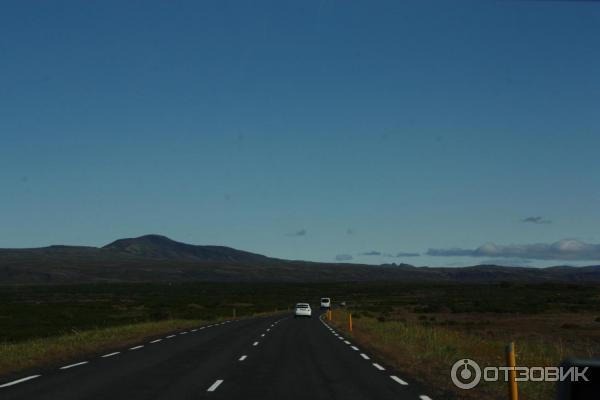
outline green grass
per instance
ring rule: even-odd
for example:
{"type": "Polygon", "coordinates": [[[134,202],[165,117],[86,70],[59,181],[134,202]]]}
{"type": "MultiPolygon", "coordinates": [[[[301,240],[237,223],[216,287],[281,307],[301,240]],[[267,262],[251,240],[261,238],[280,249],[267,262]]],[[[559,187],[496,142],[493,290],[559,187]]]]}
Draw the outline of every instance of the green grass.
{"type": "MultiPolygon", "coordinates": [[[[434,395],[443,396],[453,395],[463,399],[505,399],[507,390],[505,382],[497,383],[482,382],[477,388],[467,391],[462,391],[454,387],[450,379],[450,369],[457,360],[464,358],[474,359],[481,366],[506,366],[504,351],[507,341],[493,340],[478,335],[438,326],[424,325],[418,322],[409,322],[393,321],[362,316],[353,318],[353,333],[348,332],[348,313],[343,310],[335,310],[333,324],[361,346],[375,353],[386,362],[411,376],[431,388],[438,388],[434,395]]],[[[525,339],[516,342],[517,364],[525,366],[557,366],[562,359],[579,351],[570,348],[561,342],[549,342],[537,339],[525,339]]],[[[519,392],[523,399],[542,400],[553,398],[555,389],[553,383],[524,382],[519,384],[519,392]]]]}
{"type": "Polygon", "coordinates": [[[150,322],[117,326],[108,328],[89,330],[51,337],[32,339],[16,343],[0,343],[0,374],[4,374],[33,367],[37,367],[59,363],[66,362],[82,355],[101,352],[138,343],[149,337],[201,325],[207,321],[195,320],[166,320],[162,321],[150,322]]]}

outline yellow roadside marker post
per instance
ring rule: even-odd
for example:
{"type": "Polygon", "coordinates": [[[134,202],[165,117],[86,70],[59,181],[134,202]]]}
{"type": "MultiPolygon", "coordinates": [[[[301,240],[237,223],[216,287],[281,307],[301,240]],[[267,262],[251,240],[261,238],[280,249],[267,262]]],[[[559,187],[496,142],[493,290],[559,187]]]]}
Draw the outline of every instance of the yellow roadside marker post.
{"type": "Polygon", "coordinates": [[[352,333],[353,329],[352,315],[350,312],[348,315],[348,322],[349,328],[349,332],[352,333]]]}
{"type": "Polygon", "coordinates": [[[518,389],[516,379],[516,373],[515,369],[516,365],[515,348],[514,342],[510,342],[506,349],[506,354],[507,366],[510,368],[509,375],[508,387],[509,391],[509,400],[518,400],[518,389]]]}

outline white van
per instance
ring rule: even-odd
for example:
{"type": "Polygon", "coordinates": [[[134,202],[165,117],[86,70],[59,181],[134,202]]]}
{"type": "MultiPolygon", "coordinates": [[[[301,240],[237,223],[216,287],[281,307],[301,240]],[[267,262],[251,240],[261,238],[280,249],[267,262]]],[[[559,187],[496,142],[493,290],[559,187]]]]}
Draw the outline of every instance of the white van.
{"type": "Polygon", "coordinates": [[[325,297],[320,299],[320,305],[321,309],[330,309],[331,307],[331,299],[327,297],[325,297]]]}

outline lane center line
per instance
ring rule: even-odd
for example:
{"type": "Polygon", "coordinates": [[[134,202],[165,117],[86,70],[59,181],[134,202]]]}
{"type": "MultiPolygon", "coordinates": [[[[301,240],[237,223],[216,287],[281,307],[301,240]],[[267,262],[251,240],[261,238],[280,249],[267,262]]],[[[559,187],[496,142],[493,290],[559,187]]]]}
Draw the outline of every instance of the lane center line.
{"type": "Polygon", "coordinates": [[[71,368],[86,364],[89,362],[87,361],[83,361],[78,363],[67,365],[59,368],[62,370],[70,369],[71,368]]]}
{"type": "Polygon", "coordinates": [[[9,387],[17,384],[20,383],[34,379],[42,375],[33,375],[31,376],[30,376],[13,381],[0,385],[0,388],[9,387]]]}
{"type": "Polygon", "coordinates": [[[207,389],[208,392],[212,392],[216,390],[223,382],[223,380],[221,379],[217,380],[207,389]]]}

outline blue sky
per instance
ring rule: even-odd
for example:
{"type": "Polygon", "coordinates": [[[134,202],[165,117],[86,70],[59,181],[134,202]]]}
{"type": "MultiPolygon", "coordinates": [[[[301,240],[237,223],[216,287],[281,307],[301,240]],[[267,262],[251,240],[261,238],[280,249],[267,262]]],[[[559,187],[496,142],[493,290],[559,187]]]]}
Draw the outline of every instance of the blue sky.
{"type": "Polygon", "coordinates": [[[61,243],[101,246],[117,238],[157,233],[195,244],[220,244],[285,258],[376,263],[407,262],[417,265],[467,265],[490,261],[521,265],[588,264],[600,261],[600,52],[600,4],[589,2],[500,1],[492,2],[343,2],[337,1],[207,2],[22,2],[4,2],[0,24],[0,247],[30,247],[61,243]]]}

